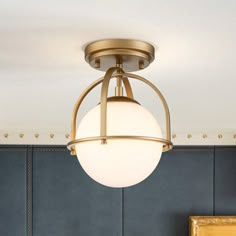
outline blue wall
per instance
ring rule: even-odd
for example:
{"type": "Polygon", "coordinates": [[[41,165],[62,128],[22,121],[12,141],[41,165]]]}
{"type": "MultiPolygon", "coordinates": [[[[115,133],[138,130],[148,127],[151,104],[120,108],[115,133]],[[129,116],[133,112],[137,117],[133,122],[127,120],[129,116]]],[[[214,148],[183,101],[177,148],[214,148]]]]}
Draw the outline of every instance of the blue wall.
{"type": "Polygon", "coordinates": [[[179,235],[188,236],[188,216],[193,215],[236,215],[236,147],[177,147],[172,151],[164,154],[157,168],[151,176],[139,185],[125,189],[112,189],[99,185],[88,177],[81,168],[76,158],[71,156],[65,147],[55,146],[46,147],[32,146],[0,146],[0,235],[9,236],[75,236],[155,236],[174,236],[179,235]]]}

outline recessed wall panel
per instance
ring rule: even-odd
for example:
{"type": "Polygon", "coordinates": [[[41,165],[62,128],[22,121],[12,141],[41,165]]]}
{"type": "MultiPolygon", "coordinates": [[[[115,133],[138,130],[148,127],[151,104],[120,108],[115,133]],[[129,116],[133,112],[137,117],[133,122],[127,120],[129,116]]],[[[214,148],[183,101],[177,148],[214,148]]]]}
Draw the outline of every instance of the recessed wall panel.
{"type": "Polygon", "coordinates": [[[143,182],[136,186],[125,189],[124,194],[124,236],[144,236],[142,235],[155,236],[159,235],[168,236],[175,236],[177,235],[188,236],[188,217],[191,215],[213,215],[213,148],[197,148],[178,148],[163,155],[158,166],[152,175],[143,182]]]}
{"type": "Polygon", "coordinates": [[[215,214],[218,215],[236,215],[236,147],[223,147],[221,148],[216,148],[215,153],[215,214]]]}
{"type": "Polygon", "coordinates": [[[26,176],[26,169],[27,149],[24,147],[19,147],[1,146],[0,149],[0,236],[25,236],[26,234],[26,176]]]}
{"type": "Polygon", "coordinates": [[[65,148],[52,147],[48,148],[43,148],[35,147],[33,153],[33,236],[39,236],[46,235],[50,236],[54,235],[59,236],[72,236],[76,235],[80,236],[121,236],[122,221],[121,212],[121,189],[115,189],[107,188],[91,180],[82,169],[76,157],[70,156],[69,151],[65,148]]]}

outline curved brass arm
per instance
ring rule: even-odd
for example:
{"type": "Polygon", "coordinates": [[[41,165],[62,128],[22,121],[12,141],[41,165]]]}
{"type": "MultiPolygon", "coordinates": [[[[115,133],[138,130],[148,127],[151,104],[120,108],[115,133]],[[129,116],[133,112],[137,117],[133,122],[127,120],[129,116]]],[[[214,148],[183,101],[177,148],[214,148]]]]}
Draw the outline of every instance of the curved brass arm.
{"type": "MultiPolygon", "coordinates": [[[[128,73],[116,73],[118,74],[114,74],[114,76],[127,76],[125,77],[136,79],[141,81],[145,83],[153,89],[156,93],[160,99],[163,105],[165,111],[166,129],[166,139],[171,142],[171,135],[170,118],[170,114],[168,106],[166,101],[164,97],[160,91],[154,84],[142,77],[134,74],[128,73]]],[[[101,94],[101,136],[107,136],[107,126],[107,118],[106,120],[107,113],[106,115],[107,109],[107,103],[106,101],[107,93],[109,82],[115,69],[110,69],[112,70],[108,70],[104,78],[101,94]]],[[[106,143],[106,140],[103,140],[102,143],[106,143]]]]}
{"type": "MultiPolygon", "coordinates": [[[[133,93],[132,90],[130,83],[127,77],[123,77],[122,75],[122,81],[124,85],[126,91],[127,97],[132,98],[130,99],[134,99],[133,93]]],[[[121,72],[124,73],[124,72],[125,71],[121,72]]]]}
{"type": "MultiPolygon", "coordinates": [[[[71,129],[71,142],[75,141],[76,137],[76,122],[77,114],[81,104],[86,96],[88,95],[90,91],[98,85],[103,82],[102,86],[101,97],[101,129],[100,131],[102,143],[106,143],[107,132],[106,128],[107,124],[107,98],[109,83],[111,79],[118,76],[122,76],[122,81],[125,87],[126,91],[128,97],[132,99],[133,97],[132,89],[129,82],[128,77],[139,80],[145,83],[151,87],[155,91],[159,97],[163,105],[165,111],[166,123],[166,144],[163,148],[163,150],[169,150],[171,147],[171,136],[170,119],[170,115],[168,106],[163,96],[159,90],[151,82],[140,76],[128,73],[124,73],[124,71],[114,74],[114,72],[121,68],[114,67],[109,69],[105,75],[105,76],[95,81],[84,90],[78,99],[74,107],[72,116],[71,129]]],[[[71,154],[75,156],[76,152],[74,146],[71,146],[71,154]]]]}
{"type": "MultiPolygon", "coordinates": [[[[101,93],[101,103],[100,121],[101,123],[100,136],[106,136],[107,132],[107,100],[109,84],[113,74],[116,71],[121,69],[118,67],[110,67],[105,74],[102,84],[101,93]]],[[[104,144],[106,143],[106,139],[102,139],[100,143],[104,144]]],[[[119,76],[122,76],[123,74],[124,73],[119,73],[119,76]]]]}
{"type": "MultiPolygon", "coordinates": [[[[78,111],[82,103],[85,98],[90,92],[93,89],[101,83],[103,82],[104,78],[103,76],[88,86],[82,93],[77,100],[73,110],[72,116],[71,127],[71,139],[72,141],[76,139],[76,122],[78,111]]],[[[125,77],[121,79],[123,83],[126,91],[127,96],[132,99],[133,99],[133,95],[131,86],[130,85],[129,80],[125,77]]],[[[70,154],[75,155],[75,150],[73,147],[70,154]]],[[[116,76],[112,76],[113,79],[116,76]]]]}
{"type": "MultiPolygon", "coordinates": [[[[127,95],[128,96],[133,99],[133,95],[131,87],[129,81],[127,77],[123,77],[124,74],[125,76],[125,73],[121,68],[117,67],[112,67],[108,69],[104,77],[103,84],[102,82],[101,97],[101,115],[100,113],[101,119],[101,123],[100,136],[102,137],[107,135],[107,101],[108,91],[110,80],[114,77],[120,76],[125,86],[127,95]],[[120,72],[118,73],[114,76],[113,75],[115,71],[116,71],[120,72]]],[[[102,139],[101,143],[103,144],[107,143],[105,139],[102,139]]]]}
{"type": "Polygon", "coordinates": [[[133,74],[129,73],[124,73],[123,76],[128,76],[126,77],[131,78],[139,80],[145,83],[153,89],[156,93],[160,99],[164,108],[166,121],[166,139],[169,141],[171,141],[171,130],[170,115],[169,108],[167,103],[164,97],[158,88],[152,83],[148,80],[138,75],[133,74]]]}
{"type": "MultiPolygon", "coordinates": [[[[71,128],[71,140],[75,140],[76,138],[76,122],[77,114],[81,104],[86,96],[90,93],[89,92],[103,81],[104,77],[102,77],[95,81],[86,88],[79,97],[74,107],[72,115],[71,128]]],[[[71,154],[73,155],[77,154],[75,152],[74,146],[71,150],[71,154]]]]}

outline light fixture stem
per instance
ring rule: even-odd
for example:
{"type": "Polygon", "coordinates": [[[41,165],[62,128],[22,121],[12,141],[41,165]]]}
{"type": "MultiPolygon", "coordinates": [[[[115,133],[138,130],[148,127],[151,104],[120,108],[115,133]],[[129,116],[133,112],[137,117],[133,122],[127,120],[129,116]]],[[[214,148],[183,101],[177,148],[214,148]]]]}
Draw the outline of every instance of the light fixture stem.
{"type": "Polygon", "coordinates": [[[123,89],[122,84],[122,80],[119,76],[119,78],[117,78],[117,83],[115,89],[115,96],[123,96],[123,89]]]}
{"type": "MultiPolygon", "coordinates": [[[[101,118],[100,120],[101,124],[100,131],[100,136],[104,136],[104,138],[107,134],[107,103],[108,89],[111,78],[115,71],[117,72],[120,69],[116,67],[110,67],[105,74],[102,84],[101,93],[101,110],[100,114],[101,118]]],[[[106,139],[102,139],[101,142],[101,144],[106,144],[106,139]]],[[[119,74],[119,76],[122,76],[122,74],[119,74]]]]}
{"type": "MultiPolygon", "coordinates": [[[[124,76],[120,75],[115,78],[117,78],[116,83],[115,92],[115,96],[123,96],[123,92],[122,81],[122,77],[124,76]]],[[[120,60],[118,60],[116,66],[118,68],[120,68],[120,70],[118,69],[117,71],[118,73],[122,73],[122,68],[123,66],[120,60]]]]}

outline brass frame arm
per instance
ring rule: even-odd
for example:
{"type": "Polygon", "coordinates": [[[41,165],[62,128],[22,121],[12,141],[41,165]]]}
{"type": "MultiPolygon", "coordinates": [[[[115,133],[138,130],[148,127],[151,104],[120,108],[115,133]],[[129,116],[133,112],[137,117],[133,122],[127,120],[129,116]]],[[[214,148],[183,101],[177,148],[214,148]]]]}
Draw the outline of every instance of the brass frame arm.
{"type": "Polygon", "coordinates": [[[114,76],[118,76],[121,75],[126,76],[126,77],[135,79],[143,82],[153,89],[156,93],[160,99],[162,103],[165,112],[166,128],[166,140],[172,141],[171,140],[171,127],[170,118],[170,114],[169,110],[168,105],[164,97],[158,88],[152,83],[148,80],[144,78],[141,76],[129,73],[119,73],[114,75],[114,76]]]}
{"type": "MultiPolygon", "coordinates": [[[[166,127],[166,139],[163,139],[147,137],[139,138],[145,140],[150,140],[160,142],[161,139],[163,144],[163,151],[167,151],[173,148],[171,141],[170,113],[166,100],[158,88],[154,84],[142,77],[131,73],[126,73],[118,67],[113,67],[108,69],[104,77],[97,80],[87,87],[78,99],[75,105],[72,117],[71,130],[71,142],[68,143],[68,147],[71,151],[71,154],[74,155],[76,154],[75,147],[74,149],[75,144],[86,141],[97,140],[101,140],[101,144],[105,144],[107,139],[110,139],[111,137],[118,138],[120,137],[132,139],[132,136],[107,136],[107,99],[109,84],[111,79],[117,77],[121,77],[126,90],[127,96],[133,99],[133,94],[128,78],[136,79],[143,82],[152,88],[156,93],[161,101],[164,108],[165,113],[166,127]],[[76,120],[78,111],[81,104],[84,99],[92,89],[96,87],[96,86],[102,82],[101,97],[101,111],[100,115],[101,117],[101,122],[100,137],[90,137],[76,140],[76,120]],[[118,73],[114,74],[115,71],[118,71],[118,73]]],[[[135,140],[136,138],[134,135],[133,137],[135,140]]]]}
{"type": "MultiPolygon", "coordinates": [[[[73,110],[71,124],[71,139],[72,141],[76,139],[76,122],[78,111],[82,103],[85,98],[90,92],[92,90],[97,86],[103,82],[104,78],[105,77],[101,77],[88,86],[81,94],[77,100],[73,110]]],[[[127,97],[133,99],[133,94],[131,86],[129,82],[128,78],[125,77],[121,79],[123,83],[126,91],[127,97]]],[[[71,147],[71,155],[76,155],[76,152],[74,147],[71,147]]],[[[120,71],[120,68],[116,67],[117,71],[119,69],[120,71]]]]}
{"type": "MultiPolygon", "coordinates": [[[[115,71],[119,70],[120,72],[120,68],[118,67],[110,67],[105,74],[102,84],[101,93],[101,105],[100,120],[101,124],[100,135],[101,137],[106,136],[107,132],[107,100],[109,84],[115,71]]],[[[101,144],[105,144],[106,143],[106,139],[102,139],[101,142],[101,144]]],[[[122,73],[118,76],[121,76],[122,78],[123,73],[122,73]]]]}

